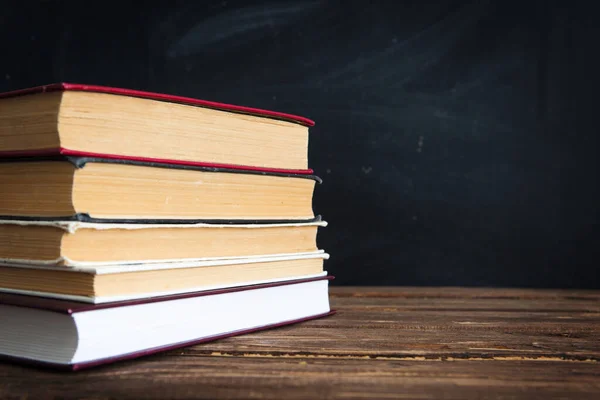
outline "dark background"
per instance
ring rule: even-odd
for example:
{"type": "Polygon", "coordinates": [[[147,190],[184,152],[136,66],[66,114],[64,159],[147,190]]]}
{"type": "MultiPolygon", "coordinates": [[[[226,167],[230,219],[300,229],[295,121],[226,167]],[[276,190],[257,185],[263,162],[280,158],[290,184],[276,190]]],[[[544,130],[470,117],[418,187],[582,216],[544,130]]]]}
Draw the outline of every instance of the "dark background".
{"type": "Polygon", "coordinates": [[[455,285],[599,288],[598,147],[599,30],[595,2],[493,1],[182,1],[164,2],[0,1],[0,91],[63,81],[115,86],[168,93],[272,109],[304,115],[317,121],[310,140],[310,164],[325,181],[316,191],[314,207],[331,224],[320,232],[319,245],[332,254],[326,268],[337,277],[334,284],[455,285]]]}

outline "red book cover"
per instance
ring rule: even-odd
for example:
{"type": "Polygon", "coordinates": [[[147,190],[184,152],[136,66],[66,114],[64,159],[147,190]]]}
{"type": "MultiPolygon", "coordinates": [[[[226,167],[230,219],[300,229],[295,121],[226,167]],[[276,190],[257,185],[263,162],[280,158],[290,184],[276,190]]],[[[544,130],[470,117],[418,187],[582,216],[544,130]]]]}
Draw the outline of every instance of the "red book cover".
{"type": "MultiPolygon", "coordinates": [[[[28,308],[32,308],[70,315],[83,312],[112,308],[167,301],[187,298],[213,295],[295,284],[325,280],[334,280],[333,275],[313,278],[301,279],[239,287],[210,290],[199,292],[155,297],[149,298],[98,304],[81,303],[72,301],[26,295],[0,293],[0,305],[8,305],[28,308]]],[[[336,310],[331,310],[325,313],[249,329],[245,329],[190,341],[176,343],[108,358],[72,364],[58,364],[15,357],[0,354],[0,358],[23,364],[28,364],[57,369],[80,370],[124,360],[134,359],[140,357],[226,338],[245,334],[294,324],[335,314],[336,310]]]]}
{"type": "MultiPolygon", "coordinates": [[[[287,121],[310,127],[315,125],[314,121],[304,117],[286,113],[250,107],[216,102],[187,97],[129,89],[94,85],[67,83],[55,83],[35,87],[0,93],[0,99],[5,98],[50,92],[63,91],[84,91],[142,98],[221,110],[236,113],[246,114],[287,121]]],[[[32,151],[0,151],[0,157],[32,157],[61,155],[68,156],[86,157],[109,158],[136,161],[223,168],[257,171],[305,174],[313,174],[313,169],[300,170],[246,166],[241,166],[225,164],[172,160],[143,157],[115,155],[80,151],[62,148],[32,151]]]]}

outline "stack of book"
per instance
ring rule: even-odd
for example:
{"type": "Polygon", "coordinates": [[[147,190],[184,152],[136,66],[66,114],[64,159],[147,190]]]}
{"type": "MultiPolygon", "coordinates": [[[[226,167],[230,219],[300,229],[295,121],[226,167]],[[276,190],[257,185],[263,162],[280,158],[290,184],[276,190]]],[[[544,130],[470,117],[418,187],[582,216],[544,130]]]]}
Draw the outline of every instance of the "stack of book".
{"type": "Polygon", "coordinates": [[[313,121],[293,115],[167,95],[89,85],[57,84],[0,94],[0,355],[9,358],[77,369],[261,329],[289,324],[331,314],[328,298],[329,277],[323,267],[328,255],[317,246],[317,231],[326,224],[313,210],[312,202],[315,186],[321,182],[308,167],[308,133],[313,121]]]}

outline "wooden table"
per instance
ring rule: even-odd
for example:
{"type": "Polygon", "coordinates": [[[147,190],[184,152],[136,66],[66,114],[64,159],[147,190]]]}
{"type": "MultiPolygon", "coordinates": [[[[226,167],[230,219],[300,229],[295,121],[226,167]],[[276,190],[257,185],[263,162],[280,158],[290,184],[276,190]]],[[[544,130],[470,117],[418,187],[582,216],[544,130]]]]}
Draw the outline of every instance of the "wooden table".
{"type": "Polygon", "coordinates": [[[76,373],[54,372],[0,363],[0,399],[82,398],[141,399],[243,398],[306,399],[350,398],[370,399],[385,398],[521,398],[525,399],[578,398],[600,399],[600,292],[580,291],[437,288],[352,288],[332,287],[331,293],[332,306],[339,311],[334,316],[289,327],[248,335],[76,373]]]}

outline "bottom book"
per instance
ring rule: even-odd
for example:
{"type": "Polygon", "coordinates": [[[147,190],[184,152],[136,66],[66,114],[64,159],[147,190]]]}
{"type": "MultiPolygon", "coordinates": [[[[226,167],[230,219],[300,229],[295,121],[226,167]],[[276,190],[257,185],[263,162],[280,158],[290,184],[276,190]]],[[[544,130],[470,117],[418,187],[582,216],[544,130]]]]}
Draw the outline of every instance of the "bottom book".
{"type": "Polygon", "coordinates": [[[315,278],[151,298],[100,304],[90,304],[23,295],[0,294],[0,357],[16,361],[74,370],[82,369],[242,334],[296,323],[333,314],[329,304],[328,286],[332,276],[315,278]]]}

